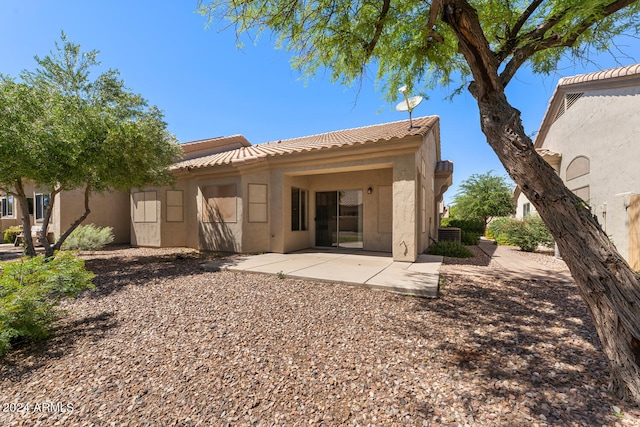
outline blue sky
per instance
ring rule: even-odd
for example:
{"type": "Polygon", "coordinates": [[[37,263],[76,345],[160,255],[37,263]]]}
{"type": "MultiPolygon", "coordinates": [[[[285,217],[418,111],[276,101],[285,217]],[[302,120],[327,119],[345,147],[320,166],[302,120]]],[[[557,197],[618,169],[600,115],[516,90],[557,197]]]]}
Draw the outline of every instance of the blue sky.
{"type": "MultiPolygon", "coordinates": [[[[163,110],[170,130],[181,142],[242,133],[252,144],[404,119],[408,114],[395,111],[396,102],[386,103],[373,80],[365,80],[361,87],[350,88],[330,83],[328,76],[320,75],[306,82],[290,68],[288,54],[275,49],[267,36],[255,45],[247,42],[242,50],[237,49],[234,31],[220,31],[205,28],[206,19],[195,12],[197,1],[66,0],[0,0],[0,72],[15,77],[24,69],[35,69],[34,55],[44,56],[52,49],[62,30],[85,50],[100,50],[99,58],[105,67],[118,69],[127,86],[163,110]]],[[[413,112],[415,116],[440,115],[442,158],[454,161],[454,185],[444,197],[450,202],[458,184],[473,174],[493,170],[500,174],[506,173],[480,131],[477,105],[469,94],[460,95],[452,102],[445,100],[446,90],[437,90],[413,112]]],[[[512,104],[521,111],[526,131],[531,135],[536,132],[559,77],[640,62],[640,42],[625,39],[620,42],[631,57],[616,62],[610,55],[601,55],[594,63],[569,65],[547,77],[533,76],[524,69],[509,86],[508,95],[512,104]]]]}

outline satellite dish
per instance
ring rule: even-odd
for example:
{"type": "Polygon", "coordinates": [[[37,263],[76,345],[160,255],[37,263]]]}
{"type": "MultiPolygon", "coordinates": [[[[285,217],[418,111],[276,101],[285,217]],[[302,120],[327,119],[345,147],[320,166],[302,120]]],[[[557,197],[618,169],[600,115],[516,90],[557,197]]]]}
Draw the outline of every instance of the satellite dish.
{"type": "Polygon", "coordinates": [[[411,111],[416,107],[423,101],[423,97],[421,96],[415,96],[410,98],[409,98],[404,101],[402,101],[396,106],[396,110],[402,112],[407,111],[411,111]]]}
{"type": "Polygon", "coordinates": [[[409,114],[410,125],[409,130],[414,129],[420,128],[420,126],[413,126],[412,121],[412,112],[423,100],[423,96],[414,96],[410,98],[407,96],[406,91],[407,88],[406,85],[399,88],[399,92],[404,95],[405,100],[397,104],[396,110],[402,112],[408,112],[409,114]]]}

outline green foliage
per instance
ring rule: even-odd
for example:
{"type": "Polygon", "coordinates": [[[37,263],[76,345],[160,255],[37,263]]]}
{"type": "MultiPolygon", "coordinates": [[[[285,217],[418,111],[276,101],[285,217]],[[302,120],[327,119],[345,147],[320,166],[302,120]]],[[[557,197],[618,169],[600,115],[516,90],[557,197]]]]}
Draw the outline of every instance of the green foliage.
{"type": "Polygon", "coordinates": [[[522,220],[510,219],[502,224],[497,226],[493,231],[498,232],[499,237],[511,245],[518,246],[524,251],[529,252],[533,252],[541,245],[547,247],[553,246],[553,239],[549,231],[542,220],[538,215],[533,215],[522,220]]]}
{"type": "Polygon", "coordinates": [[[502,177],[493,175],[492,170],[484,174],[474,174],[460,184],[459,190],[454,199],[455,211],[458,216],[463,219],[482,221],[482,229],[479,233],[483,234],[486,226],[492,217],[496,217],[509,215],[515,212],[515,205],[512,199],[512,189],[508,183],[506,177],[502,177]]]}
{"type": "Polygon", "coordinates": [[[14,243],[18,234],[22,233],[22,226],[10,226],[4,233],[4,242],[7,243],[14,243]]]}
{"type": "Polygon", "coordinates": [[[428,249],[427,254],[446,256],[446,257],[463,258],[469,258],[474,256],[473,252],[472,252],[466,247],[462,243],[453,241],[442,241],[433,243],[428,249]]]}
{"type": "MultiPolygon", "coordinates": [[[[470,67],[459,52],[457,35],[441,18],[441,9],[431,10],[432,5],[444,3],[429,1],[418,2],[403,0],[386,3],[376,3],[368,0],[299,2],[286,0],[239,2],[227,0],[201,0],[200,12],[208,17],[210,22],[221,28],[234,27],[239,41],[244,32],[253,42],[265,31],[276,40],[276,45],[293,53],[292,65],[307,76],[328,72],[332,80],[344,84],[356,83],[365,75],[376,75],[388,99],[396,100],[398,87],[407,83],[410,93],[456,82],[454,94],[468,86],[472,77],[470,67]]],[[[541,2],[529,13],[524,12],[531,2],[474,0],[469,2],[476,12],[484,34],[494,54],[496,69],[517,68],[528,61],[533,72],[547,74],[556,71],[558,62],[567,54],[587,58],[589,50],[607,51],[616,35],[638,32],[638,15],[640,3],[635,2],[616,13],[604,10],[609,1],[595,0],[558,0],[541,2]]]]}
{"type": "Polygon", "coordinates": [[[487,238],[495,240],[497,244],[502,245],[510,245],[510,244],[504,232],[507,225],[515,219],[508,217],[501,217],[493,220],[488,226],[486,232],[486,236],[487,238]]]}
{"type": "Polygon", "coordinates": [[[484,232],[484,224],[482,220],[476,219],[462,219],[453,217],[451,218],[443,218],[441,222],[441,227],[453,227],[460,228],[461,230],[482,235],[484,232]]]}
{"type": "Polygon", "coordinates": [[[480,238],[482,234],[470,231],[462,230],[461,233],[461,243],[464,245],[478,245],[480,238]]]}
{"type": "Polygon", "coordinates": [[[95,275],[84,269],[84,260],[75,257],[71,252],[61,252],[53,259],[46,260],[43,256],[22,259],[18,261],[5,263],[0,274],[0,355],[4,354],[11,346],[11,341],[19,337],[35,340],[43,339],[49,335],[51,324],[59,314],[56,308],[63,298],[75,298],[83,291],[93,287],[91,281],[95,275]]]}
{"type": "Polygon", "coordinates": [[[87,224],[89,225],[78,226],[65,241],[63,245],[63,250],[98,250],[113,242],[114,239],[112,227],[97,227],[93,224],[87,224]]]}
{"type": "MultiPolygon", "coordinates": [[[[69,41],[63,33],[54,50],[43,58],[36,57],[37,67],[34,71],[23,71],[21,75],[22,82],[18,83],[5,76],[0,82],[0,156],[3,160],[0,166],[0,187],[13,190],[18,200],[27,198],[22,188],[24,182],[30,181],[52,196],[43,223],[46,229],[58,192],[63,190],[86,189],[88,194],[113,190],[123,190],[170,183],[174,179],[167,168],[183,153],[174,137],[169,133],[161,111],[155,106],[149,107],[145,99],[126,88],[117,71],[111,69],[93,77],[91,73],[100,67],[96,51],[82,52],[79,45],[69,41]]],[[[62,232],[63,240],[68,235],[62,232]]]]}

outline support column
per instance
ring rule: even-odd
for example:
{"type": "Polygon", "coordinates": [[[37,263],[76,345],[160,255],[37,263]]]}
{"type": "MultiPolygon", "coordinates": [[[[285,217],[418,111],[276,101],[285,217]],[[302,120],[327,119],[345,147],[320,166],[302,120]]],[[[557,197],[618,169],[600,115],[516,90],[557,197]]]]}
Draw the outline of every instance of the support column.
{"type": "Polygon", "coordinates": [[[412,262],[417,259],[418,237],[417,210],[418,206],[417,190],[416,183],[417,173],[415,163],[415,157],[411,155],[394,160],[393,167],[393,199],[392,203],[393,209],[392,246],[393,261],[401,261],[412,262]]]}

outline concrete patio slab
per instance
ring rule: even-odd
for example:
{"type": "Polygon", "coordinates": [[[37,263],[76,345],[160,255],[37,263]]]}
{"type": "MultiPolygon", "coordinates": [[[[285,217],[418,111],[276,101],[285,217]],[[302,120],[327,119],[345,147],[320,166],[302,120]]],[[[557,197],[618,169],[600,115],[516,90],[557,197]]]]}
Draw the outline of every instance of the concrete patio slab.
{"type": "Polygon", "coordinates": [[[370,252],[359,250],[307,250],[286,254],[276,254],[270,253],[236,258],[203,264],[204,269],[214,271],[218,269],[274,274],[281,273],[291,277],[351,284],[398,293],[426,297],[438,297],[439,270],[443,257],[420,255],[416,263],[404,262],[394,262],[389,253],[370,252]]]}

